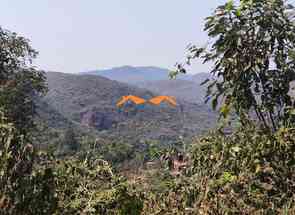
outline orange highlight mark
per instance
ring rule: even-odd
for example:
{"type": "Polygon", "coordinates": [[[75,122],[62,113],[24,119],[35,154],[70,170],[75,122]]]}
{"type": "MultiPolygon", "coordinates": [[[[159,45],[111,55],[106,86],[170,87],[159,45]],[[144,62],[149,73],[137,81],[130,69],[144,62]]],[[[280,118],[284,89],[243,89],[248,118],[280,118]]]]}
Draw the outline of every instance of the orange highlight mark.
{"type": "MultiPolygon", "coordinates": [[[[170,96],[158,96],[149,100],[148,102],[152,103],[154,105],[159,105],[163,102],[166,101],[169,105],[173,106],[177,106],[176,99],[174,97],[170,96]]],[[[120,107],[126,103],[126,102],[131,101],[137,105],[140,105],[146,103],[146,100],[136,96],[130,95],[126,96],[123,96],[119,102],[117,103],[117,107],[120,107]]]]}
{"type": "Polygon", "coordinates": [[[159,105],[163,102],[166,101],[169,105],[176,106],[177,104],[175,98],[170,96],[158,96],[154,98],[153,97],[150,101],[149,99],[149,102],[155,105],[159,105]]]}
{"type": "Polygon", "coordinates": [[[131,101],[137,105],[143,104],[147,101],[146,100],[136,96],[130,95],[126,96],[123,96],[119,102],[117,104],[118,107],[122,106],[124,104],[129,101],[131,101]]]}

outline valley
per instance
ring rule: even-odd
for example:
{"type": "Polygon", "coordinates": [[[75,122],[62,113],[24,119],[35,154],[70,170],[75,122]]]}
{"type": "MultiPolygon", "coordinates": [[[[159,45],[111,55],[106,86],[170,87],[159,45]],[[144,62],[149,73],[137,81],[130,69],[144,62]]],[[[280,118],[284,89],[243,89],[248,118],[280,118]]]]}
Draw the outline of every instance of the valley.
{"type": "MultiPolygon", "coordinates": [[[[162,139],[173,140],[177,140],[179,136],[190,137],[197,135],[204,134],[208,129],[213,128],[216,121],[216,114],[206,105],[196,102],[192,102],[173,93],[170,94],[177,97],[177,107],[172,107],[166,104],[157,107],[149,104],[146,104],[143,110],[138,110],[133,103],[121,111],[116,105],[122,96],[129,95],[136,95],[143,98],[149,99],[162,93],[168,94],[173,91],[176,92],[182,89],[176,89],[173,85],[173,80],[171,86],[165,83],[171,80],[163,81],[156,81],[154,85],[158,84],[159,88],[164,88],[168,89],[166,92],[146,87],[142,85],[139,87],[132,85],[111,80],[101,76],[93,75],[78,75],[53,72],[48,72],[46,75],[48,83],[49,91],[42,101],[61,115],[63,120],[66,119],[77,127],[87,127],[94,134],[106,138],[125,138],[132,142],[143,142],[147,140],[157,140],[162,139]]],[[[60,119],[54,117],[50,119],[45,115],[46,110],[40,110],[41,114],[50,122],[51,127],[56,127],[61,124],[60,119]]],[[[189,83],[188,86],[192,86],[193,82],[183,81],[189,83]]],[[[64,125],[65,130],[68,125],[64,125]]]]}

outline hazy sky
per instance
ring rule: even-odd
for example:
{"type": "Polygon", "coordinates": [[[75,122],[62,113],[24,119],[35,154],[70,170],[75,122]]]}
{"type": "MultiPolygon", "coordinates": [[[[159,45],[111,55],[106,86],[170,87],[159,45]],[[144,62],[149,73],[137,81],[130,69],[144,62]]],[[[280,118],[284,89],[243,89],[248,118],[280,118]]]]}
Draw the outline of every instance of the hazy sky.
{"type": "MultiPolygon", "coordinates": [[[[2,27],[20,34],[30,39],[33,47],[40,53],[36,64],[46,70],[77,73],[90,70],[107,68],[125,65],[146,66],[157,66],[171,69],[177,61],[181,61],[184,57],[186,45],[191,42],[202,45],[206,42],[206,34],[202,31],[204,18],[212,13],[215,7],[226,0],[211,0],[207,1],[191,0],[2,0],[0,18],[2,27]]],[[[197,63],[193,68],[193,72],[208,72],[208,67],[197,63]]]]}

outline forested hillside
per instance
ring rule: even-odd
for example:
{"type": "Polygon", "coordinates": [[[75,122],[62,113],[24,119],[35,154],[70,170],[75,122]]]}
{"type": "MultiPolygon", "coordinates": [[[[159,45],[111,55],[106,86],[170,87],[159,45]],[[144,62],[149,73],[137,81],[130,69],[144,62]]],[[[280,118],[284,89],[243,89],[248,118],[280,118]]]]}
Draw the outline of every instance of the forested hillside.
{"type": "MultiPolygon", "coordinates": [[[[139,142],[143,142],[149,140],[177,140],[179,136],[187,137],[198,134],[201,134],[213,127],[216,121],[216,114],[208,107],[203,104],[196,104],[192,102],[188,102],[182,99],[177,99],[177,107],[171,107],[167,104],[163,103],[160,107],[147,103],[142,110],[132,103],[127,107],[119,108],[115,105],[124,95],[135,95],[148,100],[162,94],[157,94],[150,91],[107,79],[99,76],[87,75],[77,75],[48,72],[46,74],[49,91],[43,100],[53,108],[74,123],[94,129],[99,133],[100,138],[104,137],[106,139],[110,138],[123,139],[130,143],[139,142]]],[[[59,123],[57,119],[56,123],[59,123]]]]}

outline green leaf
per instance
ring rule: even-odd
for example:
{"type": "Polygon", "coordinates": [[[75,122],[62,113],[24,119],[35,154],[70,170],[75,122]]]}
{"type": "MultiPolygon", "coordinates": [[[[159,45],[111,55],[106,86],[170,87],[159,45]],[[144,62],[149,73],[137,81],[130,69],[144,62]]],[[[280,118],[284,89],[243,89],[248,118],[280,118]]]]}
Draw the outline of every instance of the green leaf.
{"type": "Polygon", "coordinates": [[[295,109],[293,109],[289,111],[290,116],[291,115],[295,115],[295,109]]]}
{"type": "Polygon", "coordinates": [[[288,52],[290,58],[291,56],[292,60],[295,60],[295,50],[290,50],[288,52]]]}
{"type": "Polygon", "coordinates": [[[229,12],[234,9],[234,2],[235,1],[231,0],[230,1],[226,3],[225,10],[229,12]]]}
{"type": "Polygon", "coordinates": [[[236,15],[237,17],[241,17],[241,9],[237,9],[236,11],[236,15]]]}
{"type": "Polygon", "coordinates": [[[178,73],[177,71],[171,71],[169,74],[169,78],[172,79],[176,79],[176,77],[178,73]]]}
{"type": "Polygon", "coordinates": [[[220,110],[220,113],[224,116],[222,117],[227,118],[228,114],[229,114],[231,109],[229,104],[223,104],[220,110]]]}
{"type": "Polygon", "coordinates": [[[241,148],[237,146],[233,147],[232,146],[232,150],[237,153],[240,152],[241,148]]]}

